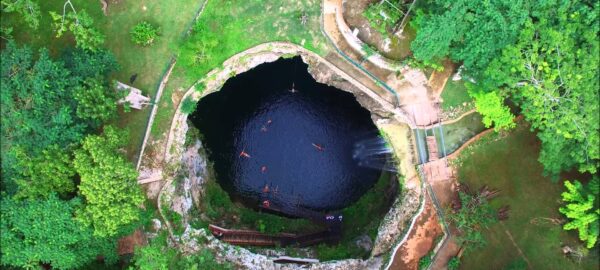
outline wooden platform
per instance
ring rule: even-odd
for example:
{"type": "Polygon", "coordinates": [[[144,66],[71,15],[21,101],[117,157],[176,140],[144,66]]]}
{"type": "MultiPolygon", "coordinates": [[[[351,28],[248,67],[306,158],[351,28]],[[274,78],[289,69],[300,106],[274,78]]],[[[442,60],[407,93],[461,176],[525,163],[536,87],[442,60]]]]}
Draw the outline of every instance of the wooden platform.
{"type": "Polygon", "coordinates": [[[426,141],[428,152],[429,162],[434,161],[439,159],[439,155],[438,151],[437,144],[435,136],[428,136],[426,137],[426,141]]]}
{"type": "Polygon", "coordinates": [[[315,233],[300,235],[286,233],[282,233],[274,235],[267,234],[249,230],[231,230],[223,228],[210,224],[209,229],[214,236],[223,241],[234,245],[253,246],[281,246],[279,247],[294,246],[305,247],[327,241],[339,240],[339,234],[327,230],[315,233]]]}

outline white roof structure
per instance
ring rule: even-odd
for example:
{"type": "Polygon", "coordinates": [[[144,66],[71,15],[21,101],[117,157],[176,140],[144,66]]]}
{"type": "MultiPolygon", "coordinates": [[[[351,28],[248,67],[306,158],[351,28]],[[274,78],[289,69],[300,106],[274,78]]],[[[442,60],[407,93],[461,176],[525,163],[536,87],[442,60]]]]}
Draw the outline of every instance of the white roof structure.
{"type": "Polygon", "coordinates": [[[119,101],[119,104],[129,103],[130,107],[138,110],[142,109],[144,105],[150,104],[150,98],[142,95],[142,91],[138,89],[125,84],[121,82],[117,81],[116,87],[118,91],[129,91],[127,96],[119,101]]]}

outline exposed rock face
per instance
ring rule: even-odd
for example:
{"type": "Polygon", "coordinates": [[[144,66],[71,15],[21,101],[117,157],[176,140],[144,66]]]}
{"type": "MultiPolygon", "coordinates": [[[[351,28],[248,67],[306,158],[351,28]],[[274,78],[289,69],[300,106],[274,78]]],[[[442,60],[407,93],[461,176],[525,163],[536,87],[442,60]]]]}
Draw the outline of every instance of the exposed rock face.
{"type": "Polygon", "coordinates": [[[317,82],[322,83],[353,94],[361,106],[371,112],[371,115],[374,122],[380,119],[393,117],[393,113],[381,107],[381,104],[371,98],[361,90],[338,74],[337,74],[329,67],[317,61],[311,61],[305,57],[302,59],[309,64],[308,70],[311,75],[317,82]]]}
{"type": "Polygon", "coordinates": [[[359,247],[367,251],[371,251],[373,244],[373,243],[371,239],[368,235],[361,235],[355,240],[355,244],[359,247]]]}
{"type": "Polygon", "coordinates": [[[372,256],[379,256],[390,251],[392,247],[400,241],[404,234],[408,233],[407,229],[410,225],[411,219],[415,214],[420,204],[419,195],[416,190],[409,190],[403,193],[402,197],[397,199],[396,200],[380,226],[374,247],[372,251],[372,256]]]}

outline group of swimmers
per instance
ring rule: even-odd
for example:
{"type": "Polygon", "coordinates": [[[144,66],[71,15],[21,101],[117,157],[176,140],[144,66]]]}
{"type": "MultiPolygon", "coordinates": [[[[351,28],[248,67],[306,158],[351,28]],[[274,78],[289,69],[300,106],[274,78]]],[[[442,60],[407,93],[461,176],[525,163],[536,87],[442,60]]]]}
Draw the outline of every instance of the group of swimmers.
{"type": "MultiPolygon", "coordinates": [[[[272,120],[268,119],[266,123],[261,127],[261,131],[263,132],[267,132],[268,130],[268,126],[272,124],[272,120]]],[[[251,155],[244,151],[246,150],[244,149],[240,152],[239,157],[242,158],[251,158],[251,155]]],[[[324,147],[319,144],[313,143],[312,144],[312,145],[316,150],[321,152],[324,151],[324,147]]],[[[267,199],[263,200],[262,205],[265,209],[270,207],[270,200],[267,199]]],[[[268,184],[266,184],[263,188],[263,193],[269,193],[271,190],[268,184]]],[[[260,169],[261,173],[266,173],[267,171],[267,167],[263,165],[260,169]]],[[[275,194],[277,194],[278,190],[278,186],[271,191],[275,194]]],[[[292,86],[292,91],[295,92],[294,88],[292,86]]]]}

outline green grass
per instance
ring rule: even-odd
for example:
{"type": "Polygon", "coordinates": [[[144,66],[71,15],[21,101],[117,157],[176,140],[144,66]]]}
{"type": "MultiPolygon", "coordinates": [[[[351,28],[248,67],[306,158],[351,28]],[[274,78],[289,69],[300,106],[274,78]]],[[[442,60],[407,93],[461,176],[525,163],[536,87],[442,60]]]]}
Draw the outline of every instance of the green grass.
{"type": "Polygon", "coordinates": [[[449,79],[443,90],[441,94],[441,98],[443,99],[442,106],[442,110],[447,110],[461,106],[465,103],[469,103],[473,101],[469,95],[467,89],[464,84],[464,80],[454,81],[449,79]]]}
{"type": "MultiPolygon", "coordinates": [[[[138,74],[133,86],[140,89],[147,96],[154,97],[162,76],[172,57],[176,55],[187,28],[190,26],[196,13],[200,7],[203,1],[183,1],[175,0],[153,1],[120,1],[116,4],[109,0],[108,17],[102,14],[100,1],[71,0],[76,10],[85,9],[94,20],[94,25],[106,36],[104,46],[110,50],[116,57],[121,69],[113,75],[113,79],[129,84],[130,77],[134,74],[138,74]],[[134,44],[131,40],[130,31],[138,23],[145,20],[160,27],[162,36],[150,47],[142,47],[134,44]]],[[[50,29],[51,21],[48,11],[62,12],[64,1],[39,1],[42,15],[39,30],[33,30],[24,25],[20,18],[14,14],[2,14],[2,26],[12,26],[14,39],[21,44],[27,44],[34,48],[47,47],[55,57],[65,48],[69,46],[74,46],[72,35],[67,33],[60,38],[55,38],[54,32],[50,29]]],[[[128,155],[132,161],[136,159],[140,148],[151,107],[148,107],[140,111],[134,110],[128,113],[121,112],[118,119],[113,123],[122,128],[127,127],[130,131],[130,144],[127,149],[128,155]]]]}
{"type": "Polygon", "coordinates": [[[161,101],[159,111],[152,129],[152,134],[155,139],[160,139],[170,127],[170,123],[183,92],[212,69],[221,67],[223,62],[235,54],[260,44],[272,41],[288,41],[302,46],[321,55],[326,53],[326,41],[320,30],[321,0],[286,0],[259,0],[233,1],[215,0],[208,1],[206,6],[191,34],[183,44],[178,57],[178,62],[161,101]],[[301,25],[300,18],[304,12],[308,18],[306,25],[301,25]],[[196,57],[200,54],[206,55],[200,60],[196,57]],[[171,96],[176,101],[172,103],[171,96]]]}
{"type": "Polygon", "coordinates": [[[517,250],[507,236],[505,230],[511,234],[519,247],[531,263],[533,269],[598,269],[598,248],[589,252],[590,256],[578,265],[562,255],[561,246],[565,244],[573,246],[580,244],[574,231],[565,232],[560,226],[544,222],[537,224],[531,221],[537,218],[563,218],[558,209],[560,202],[560,194],[563,190],[563,183],[553,183],[550,178],[542,176],[542,167],[537,160],[541,144],[534,134],[529,131],[529,127],[522,124],[505,137],[495,134],[484,136],[480,142],[462,152],[459,158],[458,180],[476,188],[486,185],[500,190],[500,195],[491,201],[492,206],[497,207],[504,205],[510,205],[509,219],[494,225],[484,233],[487,243],[486,247],[472,252],[461,258],[461,269],[503,269],[520,257],[517,250]]]}

